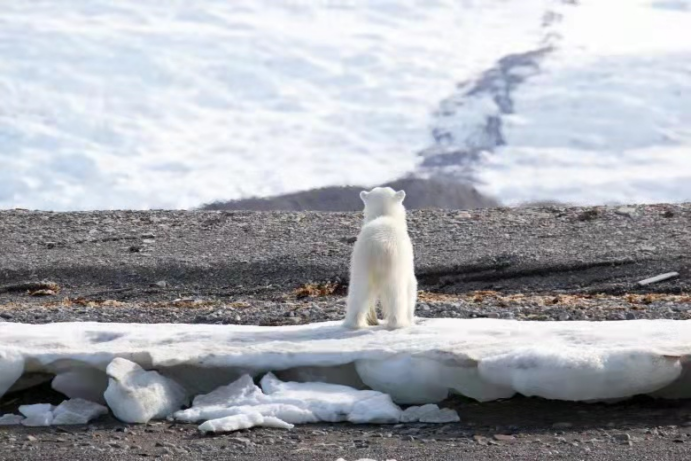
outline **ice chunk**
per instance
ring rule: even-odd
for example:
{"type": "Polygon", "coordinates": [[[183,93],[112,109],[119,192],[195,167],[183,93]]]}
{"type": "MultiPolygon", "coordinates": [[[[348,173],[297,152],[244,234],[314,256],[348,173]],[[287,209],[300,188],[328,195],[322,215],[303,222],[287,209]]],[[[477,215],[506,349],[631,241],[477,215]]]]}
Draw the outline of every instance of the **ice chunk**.
{"type": "Polygon", "coordinates": [[[253,379],[248,375],[244,375],[230,384],[220,387],[209,393],[195,397],[193,401],[193,406],[212,406],[221,404],[227,406],[231,406],[252,405],[260,403],[264,397],[260,388],[254,384],[253,379]]]}
{"type": "Polygon", "coordinates": [[[239,414],[222,418],[207,421],[199,426],[200,432],[229,432],[259,426],[287,429],[293,428],[294,426],[283,421],[278,418],[270,416],[264,416],[259,413],[253,412],[249,412],[244,414],[239,414]]]}
{"type": "Polygon", "coordinates": [[[443,408],[436,411],[429,412],[424,414],[419,418],[419,422],[424,423],[444,423],[459,422],[460,420],[457,412],[451,409],[443,408]]]}
{"type": "Polygon", "coordinates": [[[348,421],[355,424],[393,424],[399,422],[401,410],[398,406],[394,404],[390,396],[376,391],[355,391],[358,392],[367,392],[373,394],[360,394],[361,399],[356,401],[353,405],[347,417],[348,421]]]}
{"type": "Polygon", "coordinates": [[[290,424],[276,417],[270,416],[263,416],[263,422],[260,424],[262,427],[277,428],[289,430],[295,426],[292,424],[290,424]]]}
{"type": "Polygon", "coordinates": [[[324,383],[310,383],[282,382],[271,373],[267,373],[262,379],[260,383],[264,391],[274,403],[285,403],[309,409],[321,421],[331,422],[348,421],[356,423],[397,423],[401,409],[393,403],[390,396],[377,391],[369,390],[357,390],[347,386],[324,383]]]}
{"type": "Polygon", "coordinates": [[[191,422],[209,419],[215,419],[249,413],[258,413],[264,416],[273,416],[292,423],[307,423],[320,421],[313,412],[306,408],[284,403],[272,403],[272,398],[263,394],[260,388],[256,386],[249,376],[244,376],[236,381],[226,386],[221,387],[206,395],[199,396],[194,399],[192,408],[176,412],[174,418],[181,421],[191,422]]]}
{"type": "Polygon", "coordinates": [[[33,404],[31,405],[21,405],[19,408],[19,412],[26,417],[22,422],[23,425],[28,426],[51,426],[53,419],[53,412],[54,406],[50,404],[33,404]]]}
{"type": "Polygon", "coordinates": [[[251,412],[244,414],[238,414],[221,418],[209,420],[201,424],[198,428],[201,432],[230,432],[253,427],[258,425],[263,421],[263,417],[258,413],[251,412]]]}
{"type": "Polygon", "coordinates": [[[0,350],[0,397],[20,378],[24,370],[24,360],[21,354],[11,350],[3,350],[0,350]]]}
{"type": "Polygon", "coordinates": [[[57,425],[85,424],[97,417],[108,413],[108,409],[104,406],[93,402],[78,398],[74,398],[63,402],[54,409],[53,414],[53,420],[52,424],[57,425]]]}
{"type": "Polygon", "coordinates": [[[5,414],[1,416],[0,417],[0,426],[5,425],[16,425],[20,424],[24,420],[24,416],[20,415],[12,414],[5,414]]]}
{"type": "Polygon", "coordinates": [[[110,377],[108,386],[104,394],[105,399],[116,417],[122,421],[136,423],[145,423],[152,419],[160,419],[170,415],[184,405],[187,399],[185,390],[176,382],[161,375],[155,371],[146,371],[135,363],[123,358],[115,358],[108,366],[106,371],[110,377]]]}
{"type": "Polygon", "coordinates": [[[70,398],[80,398],[91,402],[106,403],[103,396],[108,384],[108,376],[104,371],[94,368],[77,368],[77,369],[66,371],[55,376],[51,383],[52,388],[70,398]]]}
{"type": "Polygon", "coordinates": [[[174,419],[184,422],[195,422],[204,420],[215,419],[241,414],[251,413],[258,413],[264,416],[276,417],[284,421],[295,424],[301,424],[319,422],[318,418],[310,410],[293,405],[277,403],[269,403],[269,404],[234,406],[226,406],[216,405],[210,406],[194,407],[174,413],[174,419]]]}
{"type": "Polygon", "coordinates": [[[409,422],[438,423],[444,423],[457,422],[460,420],[456,411],[449,409],[441,409],[435,404],[427,404],[422,406],[412,406],[404,410],[401,415],[400,422],[404,423],[409,422]]]}
{"type": "Polygon", "coordinates": [[[223,386],[209,394],[195,398],[192,408],[179,411],[174,414],[174,419],[187,422],[206,420],[224,420],[206,425],[203,430],[210,431],[217,426],[227,428],[239,427],[253,422],[241,415],[257,414],[269,421],[279,420],[284,424],[301,424],[321,421],[332,422],[349,421],[355,423],[395,423],[399,421],[401,410],[386,394],[370,390],[358,390],[347,386],[323,383],[310,383],[282,382],[270,372],[261,379],[262,391],[257,387],[249,376],[243,377],[227,386],[223,386]]]}
{"type": "Polygon", "coordinates": [[[427,404],[420,406],[412,406],[407,408],[403,411],[401,415],[400,422],[404,423],[413,422],[418,422],[421,416],[428,412],[440,410],[438,406],[434,404],[427,404]]]}

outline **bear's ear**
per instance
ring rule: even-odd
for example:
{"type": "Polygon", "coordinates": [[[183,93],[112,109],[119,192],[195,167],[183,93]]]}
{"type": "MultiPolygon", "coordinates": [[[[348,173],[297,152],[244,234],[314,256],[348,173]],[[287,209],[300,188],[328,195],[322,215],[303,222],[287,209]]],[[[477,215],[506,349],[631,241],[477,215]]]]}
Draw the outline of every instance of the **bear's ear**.
{"type": "Polygon", "coordinates": [[[404,190],[399,190],[401,191],[397,191],[394,196],[398,202],[402,203],[406,195],[404,190]]]}
{"type": "Polygon", "coordinates": [[[366,191],[361,191],[360,193],[360,197],[363,202],[365,202],[368,195],[368,192],[366,191]]]}

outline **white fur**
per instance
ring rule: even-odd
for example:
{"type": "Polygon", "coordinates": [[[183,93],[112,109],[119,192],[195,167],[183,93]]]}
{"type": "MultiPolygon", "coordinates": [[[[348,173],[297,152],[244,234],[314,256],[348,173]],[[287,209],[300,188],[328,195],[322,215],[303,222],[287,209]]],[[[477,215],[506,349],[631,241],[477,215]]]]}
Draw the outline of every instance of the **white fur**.
{"type": "Polygon", "coordinates": [[[407,230],[404,204],[405,192],[378,187],[369,192],[362,191],[360,195],[365,205],[364,211],[365,217],[363,226],[356,242],[352,255],[346,318],[344,324],[348,328],[363,328],[370,324],[377,324],[376,305],[379,300],[388,328],[402,328],[412,325],[417,293],[417,284],[414,273],[413,248],[407,230]]]}

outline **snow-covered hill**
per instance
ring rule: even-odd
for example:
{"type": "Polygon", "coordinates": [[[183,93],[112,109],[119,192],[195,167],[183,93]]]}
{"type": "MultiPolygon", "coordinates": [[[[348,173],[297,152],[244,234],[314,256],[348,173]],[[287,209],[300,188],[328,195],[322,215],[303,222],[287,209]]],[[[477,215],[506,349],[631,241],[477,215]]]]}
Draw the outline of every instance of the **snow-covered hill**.
{"type": "Polygon", "coordinates": [[[442,103],[435,117],[434,129],[435,141],[424,153],[422,169],[426,174],[459,177],[473,176],[484,182],[484,191],[492,193],[508,204],[549,199],[584,204],[683,201],[690,200],[690,79],[689,2],[656,2],[652,4],[610,0],[580,3],[548,14],[544,22],[547,32],[544,40],[532,49],[505,57],[490,69],[460,88],[459,92],[442,103]]]}
{"type": "Polygon", "coordinates": [[[550,199],[579,202],[690,200],[690,84],[689,1],[624,2],[536,0],[515,1],[493,0],[281,2],[171,1],[167,2],[44,0],[7,3],[0,12],[0,206],[48,209],[185,208],[216,200],[280,194],[330,185],[375,184],[406,175],[472,177],[505,202],[550,199]]]}

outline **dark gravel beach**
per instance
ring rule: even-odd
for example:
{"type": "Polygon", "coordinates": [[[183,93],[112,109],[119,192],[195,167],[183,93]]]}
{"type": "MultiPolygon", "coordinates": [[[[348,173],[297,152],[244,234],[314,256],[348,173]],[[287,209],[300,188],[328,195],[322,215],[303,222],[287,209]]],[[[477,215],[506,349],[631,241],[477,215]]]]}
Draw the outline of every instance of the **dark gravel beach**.
{"type": "MultiPolygon", "coordinates": [[[[341,319],[343,315],[349,255],[362,218],[356,213],[202,211],[116,211],[61,213],[0,210],[0,321],[36,323],[67,321],[164,322],[279,325],[341,319]]],[[[417,274],[421,291],[416,315],[423,317],[492,318],[550,321],[605,321],[650,318],[690,319],[690,203],[586,208],[549,207],[460,211],[416,211],[409,213],[409,226],[415,249],[417,274]],[[643,287],[636,283],[644,278],[675,271],[679,276],[643,287]]],[[[125,425],[107,416],[86,427],[46,428],[0,427],[1,459],[200,459],[286,459],[325,460],[370,458],[380,460],[532,459],[657,460],[690,458],[690,401],[661,401],[642,397],[627,402],[587,404],[520,398],[482,404],[454,396],[442,404],[459,410],[460,424],[383,426],[305,425],[288,432],[260,428],[216,437],[201,437],[194,426],[159,422],[143,426],[125,425]]],[[[45,386],[2,397],[0,414],[14,411],[19,404],[62,400],[61,396],[45,386]]]]}

